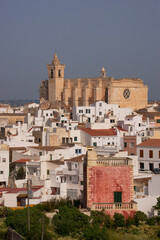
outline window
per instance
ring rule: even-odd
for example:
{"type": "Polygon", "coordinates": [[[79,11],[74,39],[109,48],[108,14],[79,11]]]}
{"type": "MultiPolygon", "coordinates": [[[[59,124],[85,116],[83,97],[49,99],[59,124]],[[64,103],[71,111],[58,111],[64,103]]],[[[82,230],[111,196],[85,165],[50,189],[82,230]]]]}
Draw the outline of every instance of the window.
{"type": "Polygon", "coordinates": [[[2,158],[2,162],[6,162],[6,158],[2,158]]]}
{"type": "Polygon", "coordinates": [[[159,152],[159,159],[160,157],[160,150],[159,152]]]}
{"type": "Polygon", "coordinates": [[[49,175],[50,174],[50,170],[47,169],[47,175],[49,175]]]}
{"type": "Polygon", "coordinates": [[[99,106],[102,107],[102,103],[99,103],[99,106]]]}
{"type": "Polygon", "coordinates": [[[77,168],[77,164],[75,164],[75,168],[77,168]]]}
{"type": "Polygon", "coordinates": [[[77,137],[74,137],[74,141],[77,141],[77,137]]]}
{"type": "Polygon", "coordinates": [[[52,154],[50,154],[50,161],[52,161],[52,154]]]}
{"type": "Polygon", "coordinates": [[[140,150],[140,157],[143,158],[143,150],[140,150]]]}
{"type": "Polygon", "coordinates": [[[48,113],[46,113],[46,116],[48,116],[48,113]]]}
{"type": "Polygon", "coordinates": [[[77,154],[81,154],[82,150],[81,152],[81,149],[75,149],[75,153],[77,154]]]}
{"type": "Polygon", "coordinates": [[[95,142],[93,142],[93,146],[96,147],[97,145],[97,143],[95,142]]]}
{"type": "Polygon", "coordinates": [[[130,148],[134,148],[135,147],[135,143],[133,142],[130,143],[130,148]]]}
{"type": "Polygon", "coordinates": [[[0,174],[3,174],[3,171],[0,171],[0,174]]]}
{"type": "Polygon", "coordinates": [[[56,123],[56,126],[58,126],[58,123],[56,123]]]}
{"type": "Polygon", "coordinates": [[[115,123],[115,119],[110,119],[110,123],[115,123]]]}
{"type": "Polygon", "coordinates": [[[144,169],[144,163],[140,162],[140,169],[144,169]]]}
{"type": "Polygon", "coordinates": [[[153,151],[151,150],[149,150],[149,158],[153,158],[153,151]]]}
{"type": "Polygon", "coordinates": [[[157,119],[156,122],[159,123],[160,123],[160,119],[157,119]]]}
{"type": "Polygon", "coordinates": [[[141,123],[139,123],[139,127],[141,127],[141,123]]]}
{"type": "Polygon", "coordinates": [[[41,143],[41,138],[39,138],[39,143],[41,143]]]}
{"type": "Polygon", "coordinates": [[[117,203],[122,202],[122,192],[114,192],[114,203],[117,203]]]}
{"type": "Polygon", "coordinates": [[[58,70],[58,77],[61,77],[61,70],[58,70]]]}
{"type": "Polygon", "coordinates": [[[86,109],[86,113],[90,113],[90,109],[86,109]]]}
{"type": "Polygon", "coordinates": [[[90,122],[90,118],[88,118],[88,122],[90,122]]]}
{"type": "Polygon", "coordinates": [[[149,163],[149,170],[152,171],[153,171],[154,165],[153,163],[149,163]]]}
{"type": "Polygon", "coordinates": [[[124,148],[127,148],[127,142],[124,142],[124,148]]]}
{"type": "Polygon", "coordinates": [[[52,113],[50,113],[50,116],[52,116],[52,113]]]}
{"type": "Polygon", "coordinates": [[[130,132],[134,131],[133,130],[132,126],[131,128],[130,126],[130,132]]]}
{"type": "Polygon", "coordinates": [[[53,78],[53,70],[51,68],[51,78],[53,78]]]}
{"type": "Polygon", "coordinates": [[[102,115],[102,112],[99,112],[99,115],[102,115]]]}
{"type": "Polygon", "coordinates": [[[83,110],[79,110],[79,113],[83,113],[83,110]]]}
{"type": "Polygon", "coordinates": [[[39,152],[39,156],[42,156],[42,152],[39,152]]]}

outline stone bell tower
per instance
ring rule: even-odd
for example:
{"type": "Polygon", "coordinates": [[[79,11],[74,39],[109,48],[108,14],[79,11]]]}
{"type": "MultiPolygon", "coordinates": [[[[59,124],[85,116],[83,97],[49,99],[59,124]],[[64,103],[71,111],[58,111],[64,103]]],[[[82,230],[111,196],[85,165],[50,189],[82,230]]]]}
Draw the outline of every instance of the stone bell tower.
{"type": "Polygon", "coordinates": [[[64,79],[64,73],[65,65],[60,63],[56,54],[54,54],[54,57],[52,61],[52,64],[48,64],[47,66],[48,74],[48,81],[49,85],[48,87],[49,101],[53,103],[53,102],[62,101],[63,101],[63,97],[64,79]]]}

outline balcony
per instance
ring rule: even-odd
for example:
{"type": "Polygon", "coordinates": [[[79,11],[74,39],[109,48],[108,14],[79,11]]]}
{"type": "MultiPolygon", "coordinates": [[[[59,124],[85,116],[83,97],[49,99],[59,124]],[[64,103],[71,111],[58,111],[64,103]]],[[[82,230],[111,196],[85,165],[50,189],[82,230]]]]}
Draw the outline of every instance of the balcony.
{"type": "Polygon", "coordinates": [[[132,202],[128,203],[94,203],[91,208],[91,210],[95,210],[99,211],[104,210],[110,211],[115,210],[135,210],[136,212],[137,208],[137,203],[135,202],[132,202]]]}

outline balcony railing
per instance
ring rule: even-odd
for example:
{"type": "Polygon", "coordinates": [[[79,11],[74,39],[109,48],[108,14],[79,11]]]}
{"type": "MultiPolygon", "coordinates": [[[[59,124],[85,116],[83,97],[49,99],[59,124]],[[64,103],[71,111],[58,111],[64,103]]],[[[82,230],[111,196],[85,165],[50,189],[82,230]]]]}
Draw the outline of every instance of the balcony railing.
{"type": "Polygon", "coordinates": [[[128,203],[94,203],[91,208],[91,210],[95,210],[99,211],[104,210],[137,210],[137,204],[135,202],[132,202],[128,203]]]}

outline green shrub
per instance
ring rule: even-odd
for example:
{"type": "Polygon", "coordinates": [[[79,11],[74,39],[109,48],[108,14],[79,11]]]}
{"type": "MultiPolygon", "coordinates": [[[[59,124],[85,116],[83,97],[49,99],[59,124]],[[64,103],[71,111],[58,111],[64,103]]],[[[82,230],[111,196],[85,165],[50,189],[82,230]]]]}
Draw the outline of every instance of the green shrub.
{"type": "Polygon", "coordinates": [[[98,225],[102,226],[105,225],[105,227],[110,228],[113,226],[113,221],[109,215],[106,215],[104,211],[91,211],[90,214],[91,221],[89,221],[93,224],[91,225],[98,225]]]}
{"type": "Polygon", "coordinates": [[[134,217],[129,216],[126,220],[126,227],[129,227],[135,223],[134,217]]]}
{"type": "Polygon", "coordinates": [[[58,207],[64,206],[73,207],[72,202],[71,200],[67,198],[67,199],[62,198],[60,199],[53,199],[49,201],[43,203],[37,204],[39,205],[34,206],[34,208],[39,209],[41,211],[49,212],[53,212],[54,210],[60,208],[58,207]]]}
{"type": "Polygon", "coordinates": [[[135,225],[138,226],[139,224],[143,222],[144,223],[146,223],[148,218],[147,219],[147,215],[143,212],[141,211],[137,211],[134,217],[135,225]]]}
{"type": "Polygon", "coordinates": [[[113,217],[114,221],[114,226],[117,227],[124,227],[125,225],[125,218],[122,214],[116,213],[115,213],[113,217]]]}
{"type": "Polygon", "coordinates": [[[102,229],[99,225],[95,225],[93,226],[92,225],[88,226],[88,227],[84,229],[84,233],[83,236],[85,240],[108,240],[109,238],[106,227],[102,227],[102,229]]]}
{"type": "Polygon", "coordinates": [[[147,219],[147,224],[151,226],[152,226],[156,225],[157,221],[156,222],[156,217],[152,217],[152,218],[147,219]]]}
{"type": "Polygon", "coordinates": [[[0,218],[6,217],[9,213],[13,211],[13,210],[4,206],[2,207],[0,207],[0,218]]]}

